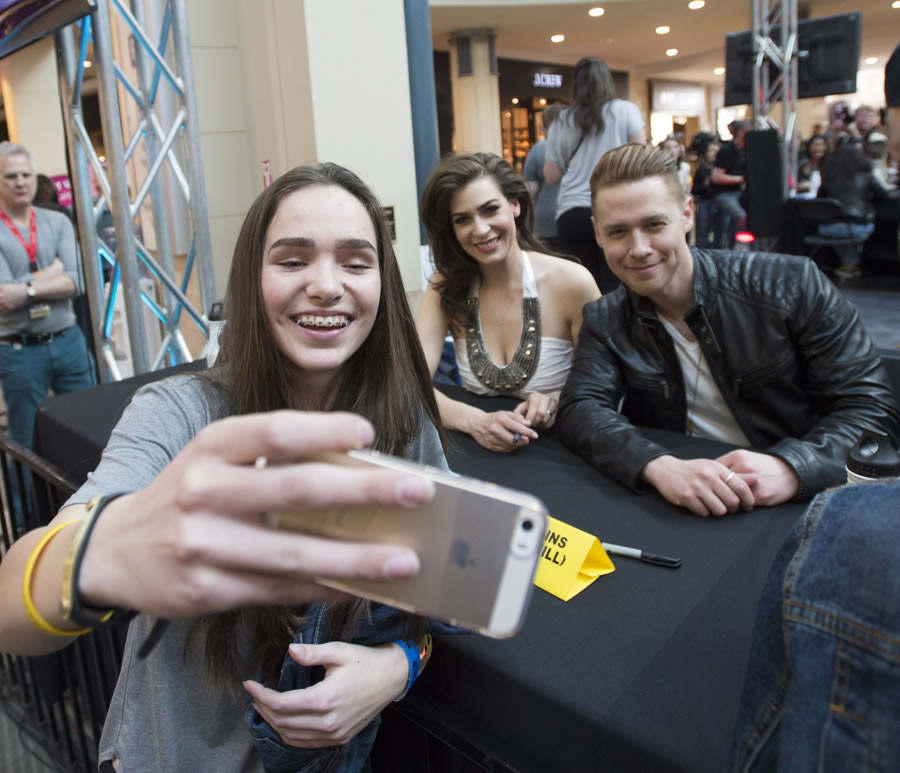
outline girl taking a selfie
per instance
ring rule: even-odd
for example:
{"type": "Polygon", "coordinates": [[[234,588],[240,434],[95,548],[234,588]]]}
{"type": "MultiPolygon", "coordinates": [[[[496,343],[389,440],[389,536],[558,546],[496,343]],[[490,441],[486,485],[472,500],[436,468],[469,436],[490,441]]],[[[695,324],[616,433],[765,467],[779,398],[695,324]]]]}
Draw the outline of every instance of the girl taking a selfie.
{"type": "Polygon", "coordinates": [[[295,771],[326,760],[330,770],[362,770],[380,709],[406,692],[411,676],[406,643],[418,648],[424,637],[424,620],[384,608],[323,589],[312,578],[404,579],[418,572],[418,556],[403,547],[338,542],[268,529],[263,523],[267,511],[356,504],[414,507],[432,496],[431,484],[406,474],[308,461],[312,456],[366,446],[445,469],[437,407],[379,202],[355,174],[333,164],[295,168],[267,188],[251,206],[236,244],[225,304],[227,320],[217,364],[205,373],[178,376],[146,386],[135,395],[111,437],[98,468],[48,526],[22,536],[0,563],[0,650],[33,655],[58,650],[117,610],[134,610],[119,677],[99,745],[102,769],[247,771],[287,761],[295,771]],[[159,619],[170,621],[149,653],[140,652],[159,619]],[[351,644],[363,630],[372,642],[400,630],[399,643],[351,644]],[[273,690],[293,668],[305,689],[273,690]],[[76,608],[66,617],[60,613],[61,592],[76,608]],[[325,669],[321,682],[308,676],[315,666],[325,669]],[[318,639],[297,635],[313,628],[318,639]]]}

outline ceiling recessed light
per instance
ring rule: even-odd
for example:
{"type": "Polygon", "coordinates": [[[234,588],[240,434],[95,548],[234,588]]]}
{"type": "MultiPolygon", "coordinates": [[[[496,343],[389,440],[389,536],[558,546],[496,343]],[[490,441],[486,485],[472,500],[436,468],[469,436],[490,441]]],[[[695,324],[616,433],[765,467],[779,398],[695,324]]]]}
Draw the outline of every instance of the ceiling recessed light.
{"type": "Polygon", "coordinates": [[[512,104],[517,105],[519,102],[518,98],[514,97],[511,100],[512,104]]]}
{"type": "Polygon", "coordinates": [[[869,57],[865,59],[865,64],[872,65],[872,64],[876,64],[878,60],[877,57],[869,57]]]}
{"type": "Polygon", "coordinates": [[[545,106],[547,103],[545,98],[541,98],[539,101],[539,103],[541,106],[545,106]]]}
{"type": "Polygon", "coordinates": [[[894,0],[891,7],[894,8],[900,8],[900,0],[894,0]]]}
{"type": "Polygon", "coordinates": [[[589,16],[596,17],[602,16],[605,12],[605,9],[601,7],[593,7],[588,12],[589,16]]]}
{"type": "Polygon", "coordinates": [[[692,0],[688,4],[688,8],[692,10],[700,9],[705,6],[705,0],[692,0]]]}
{"type": "Polygon", "coordinates": [[[676,48],[673,48],[666,50],[666,56],[672,57],[677,55],[678,53],[678,49],[676,48]]]}
{"type": "Polygon", "coordinates": [[[718,67],[714,68],[713,73],[717,75],[721,75],[725,73],[725,68],[723,67],[718,67]]]}
{"type": "Polygon", "coordinates": [[[90,68],[92,65],[92,61],[87,59],[83,63],[85,68],[90,68]]]}
{"type": "Polygon", "coordinates": [[[662,35],[666,34],[670,32],[670,27],[668,26],[660,26],[655,29],[656,34],[662,35]]]}
{"type": "Polygon", "coordinates": [[[565,36],[561,34],[551,35],[551,42],[558,43],[562,42],[565,40],[565,36]]]}

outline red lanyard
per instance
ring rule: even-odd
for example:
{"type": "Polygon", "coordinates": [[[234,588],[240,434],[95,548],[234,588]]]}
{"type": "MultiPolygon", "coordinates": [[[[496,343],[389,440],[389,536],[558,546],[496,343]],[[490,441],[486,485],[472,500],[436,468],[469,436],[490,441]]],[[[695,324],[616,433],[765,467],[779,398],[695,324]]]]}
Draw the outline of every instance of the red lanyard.
{"type": "Polygon", "coordinates": [[[28,255],[32,272],[37,270],[36,256],[37,248],[36,223],[35,213],[33,207],[30,212],[29,227],[29,241],[27,245],[19,230],[13,223],[4,211],[0,207],[0,218],[7,226],[25,250],[28,255]]]}

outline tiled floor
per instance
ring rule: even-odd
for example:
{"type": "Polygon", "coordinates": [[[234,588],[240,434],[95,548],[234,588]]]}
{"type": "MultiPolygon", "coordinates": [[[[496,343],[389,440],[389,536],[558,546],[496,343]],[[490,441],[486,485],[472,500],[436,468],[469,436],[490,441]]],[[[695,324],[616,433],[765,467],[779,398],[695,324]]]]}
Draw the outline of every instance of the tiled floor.
{"type": "MultiPolygon", "coordinates": [[[[900,272],[848,280],[842,292],[846,298],[856,305],[867,329],[878,347],[883,348],[900,347],[900,272]]],[[[0,711],[0,771],[7,773],[48,773],[59,769],[49,766],[38,742],[29,739],[23,745],[21,733],[4,713],[0,711]]],[[[18,707],[13,706],[12,711],[18,711],[18,707]]]]}

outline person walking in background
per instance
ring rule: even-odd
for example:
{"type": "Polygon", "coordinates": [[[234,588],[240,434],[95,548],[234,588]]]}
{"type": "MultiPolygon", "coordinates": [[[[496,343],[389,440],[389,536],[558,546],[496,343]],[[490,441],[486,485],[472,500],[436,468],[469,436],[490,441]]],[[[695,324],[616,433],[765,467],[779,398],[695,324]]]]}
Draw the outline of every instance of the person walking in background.
{"type": "Polygon", "coordinates": [[[0,379],[8,413],[9,435],[17,442],[30,449],[32,445],[33,427],[37,407],[46,397],[51,387],[57,395],[92,386],[93,381],[90,360],[83,335],[76,324],[71,299],[77,288],[75,235],[70,219],[62,214],[33,206],[36,186],[35,163],[28,151],[21,145],[4,142],[0,144],[0,307],[0,379]]]}
{"type": "Polygon", "coordinates": [[[708,248],[710,237],[713,233],[713,210],[712,205],[714,194],[711,185],[711,180],[714,162],[721,146],[717,140],[711,140],[704,150],[701,161],[694,173],[691,192],[695,200],[695,242],[698,247],[708,248]]]}
{"type": "Polygon", "coordinates": [[[605,63],[596,57],[585,57],[578,62],[574,70],[573,104],[562,111],[550,131],[544,170],[545,179],[550,185],[560,183],[557,211],[557,246],[559,251],[577,256],[594,277],[601,291],[606,292],[615,288],[619,283],[607,267],[595,238],[591,221],[590,177],[595,165],[607,151],[628,143],[645,143],[647,139],[645,123],[637,106],[630,102],[616,98],[612,77],[605,63]]]}
{"type": "MultiPolygon", "coordinates": [[[[529,192],[534,202],[534,235],[550,248],[555,249],[557,231],[556,215],[559,184],[551,185],[545,180],[543,172],[547,146],[547,139],[542,139],[533,146],[525,161],[523,175],[529,192]]],[[[563,108],[561,104],[555,103],[546,107],[542,112],[542,123],[545,136],[563,108]]]]}

